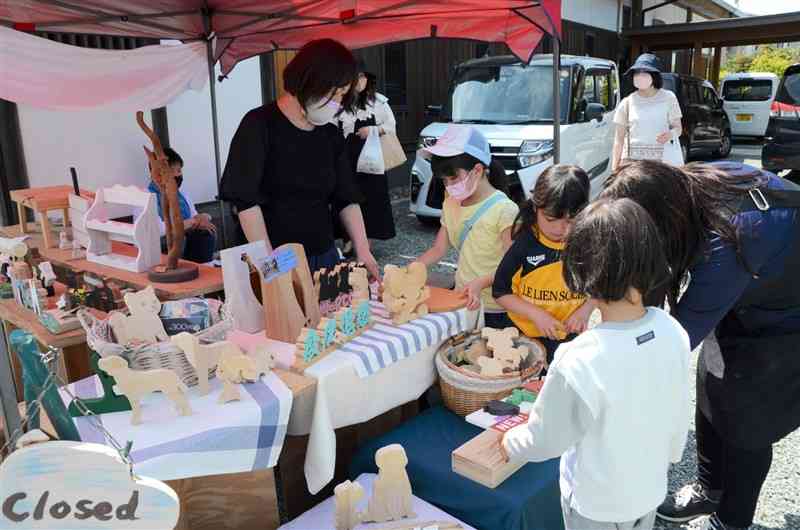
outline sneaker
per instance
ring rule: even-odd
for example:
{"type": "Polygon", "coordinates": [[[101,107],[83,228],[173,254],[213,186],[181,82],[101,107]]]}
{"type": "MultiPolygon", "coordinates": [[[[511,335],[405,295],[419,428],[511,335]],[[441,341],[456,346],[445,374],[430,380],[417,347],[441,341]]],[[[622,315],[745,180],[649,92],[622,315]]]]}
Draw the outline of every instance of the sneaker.
{"type": "Polygon", "coordinates": [[[730,526],[722,522],[715,513],[709,516],[704,516],[696,519],[684,528],[688,530],[748,530],[747,528],[730,526]]]}
{"type": "Polygon", "coordinates": [[[685,486],[673,495],[668,495],[664,502],[657,508],[657,516],[661,519],[672,522],[686,522],[701,516],[713,514],[719,505],[720,493],[708,490],[699,483],[695,482],[685,486]]]}

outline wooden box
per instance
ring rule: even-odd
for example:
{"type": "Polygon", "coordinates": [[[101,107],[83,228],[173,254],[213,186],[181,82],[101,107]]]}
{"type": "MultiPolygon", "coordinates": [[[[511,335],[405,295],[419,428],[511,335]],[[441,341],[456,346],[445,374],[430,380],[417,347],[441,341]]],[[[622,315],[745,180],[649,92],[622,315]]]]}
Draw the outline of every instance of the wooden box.
{"type": "Polygon", "coordinates": [[[524,465],[525,461],[515,461],[505,462],[499,446],[503,434],[491,429],[483,432],[453,451],[452,456],[452,470],[456,473],[481,484],[489,488],[494,489],[524,465]]]}

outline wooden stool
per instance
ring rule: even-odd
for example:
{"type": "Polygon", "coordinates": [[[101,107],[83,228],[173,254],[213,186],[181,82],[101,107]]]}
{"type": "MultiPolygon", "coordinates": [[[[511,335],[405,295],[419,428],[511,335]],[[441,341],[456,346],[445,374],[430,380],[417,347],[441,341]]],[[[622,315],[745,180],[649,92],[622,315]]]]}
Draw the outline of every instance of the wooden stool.
{"type": "MultiPolygon", "coordinates": [[[[72,186],[66,185],[30,188],[10,191],[10,197],[12,201],[17,203],[21,232],[24,234],[28,233],[25,208],[29,208],[39,215],[45,248],[52,248],[57,246],[57,240],[51,234],[51,228],[47,213],[54,210],[59,210],[63,213],[65,229],[69,224],[69,196],[73,191],[72,186]]],[[[93,200],[94,193],[81,189],[81,196],[93,200]]]]}

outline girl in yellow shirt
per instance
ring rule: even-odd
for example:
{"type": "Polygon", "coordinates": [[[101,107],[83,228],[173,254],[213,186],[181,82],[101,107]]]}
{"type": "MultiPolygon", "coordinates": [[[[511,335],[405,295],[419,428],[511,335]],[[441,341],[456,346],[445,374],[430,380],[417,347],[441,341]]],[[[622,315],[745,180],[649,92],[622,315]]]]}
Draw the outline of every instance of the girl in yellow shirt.
{"type": "Polygon", "coordinates": [[[425,150],[430,157],[434,178],[442,178],[447,192],[442,209],[441,227],[431,248],[418,259],[429,266],[441,260],[452,245],[459,253],[456,277],[456,289],[461,291],[468,297],[469,309],[476,310],[483,304],[485,324],[490,327],[504,327],[509,318],[492,296],[491,287],[495,272],[502,256],[511,244],[511,228],[518,211],[517,205],[504,194],[506,176],[502,165],[492,159],[489,143],[479,131],[469,126],[451,125],[434,146],[425,150]]]}
{"type": "Polygon", "coordinates": [[[590,187],[589,178],[583,169],[570,165],[556,165],[545,170],[538,179],[529,200],[521,207],[519,215],[514,223],[514,242],[503,258],[494,278],[492,293],[500,305],[507,310],[511,321],[527,336],[541,340],[546,347],[549,364],[558,345],[584,331],[594,306],[586,297],[572,292],[567,287],[563,277],[563,266],[561,255],[566,238],[574,218],[588,203],[590,187]]]}

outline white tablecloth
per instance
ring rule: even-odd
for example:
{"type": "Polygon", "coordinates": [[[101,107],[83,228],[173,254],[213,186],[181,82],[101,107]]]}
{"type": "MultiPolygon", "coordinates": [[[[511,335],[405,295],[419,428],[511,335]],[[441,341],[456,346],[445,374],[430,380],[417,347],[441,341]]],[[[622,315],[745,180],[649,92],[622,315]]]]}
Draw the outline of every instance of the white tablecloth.
{"type": "MultiPolygon", "coordinates": [[[[277,463],[287,430],[293,395],[276,374],[270,373],[256,383],[240,385],[241,400],[222,404],[216,403],[223,388],[221,382],[215,378],[210,381],[211,391],[207,396],[197,396],[197,389],[190,389],[188,397],[192,411],[191,416],[179,416],[175,407],[167,397],[160,393],[152,393],[142,400],[142,424],[130,425],[131,411],[104,414],[95,416],[123,447],[128,440],[133,442],[130,456],[137,474],[161,480],[171,480],[201,476],[243,472],[273,467],[277,463]]],[[[71,392],[82,399],[103,395],[98,377],[93,376],[69,385],[71,392]]],[[[84,442],[107,443],[104,435],[91,424],[87,418],[73,418],[84,442]]],[[[68,406],[70,398],[62,391],[62,398],[68,406]]]]}
{"type": "MultiPolygon", "coordinates": [[[[277,530],[319,530],[335,528],[335,502],[332,496],[288,524],[282,526],[277,530]]],[[[418,518],[402,520],[402,523],[421,523],[433,521],[450,521],[458,523],[466,530],[475,530],[469,526],[439,509],[412,495],[412,507],[418,518]]],[[[365,494],[358,506],[358,510],[365,510],[371,496],[373,485],[376,475],[372,474],[362,474],[355,480],[363,486],[365,494]]],[[[396,523],[372,523],[356,525],[355,530],[366,530],[390,527],[396,523]]]]}

